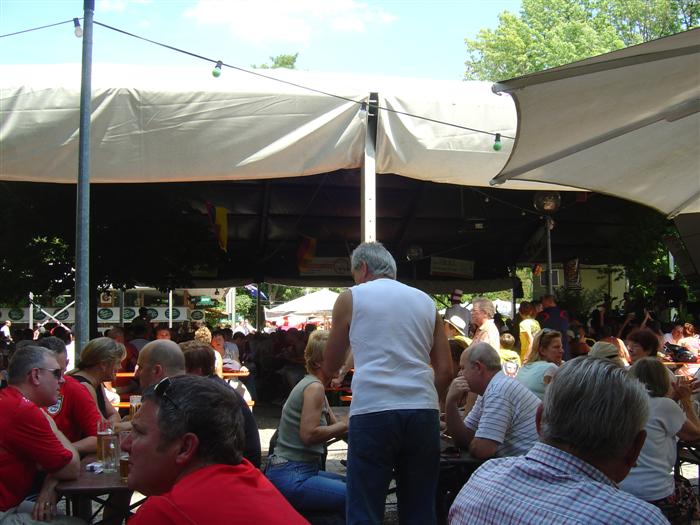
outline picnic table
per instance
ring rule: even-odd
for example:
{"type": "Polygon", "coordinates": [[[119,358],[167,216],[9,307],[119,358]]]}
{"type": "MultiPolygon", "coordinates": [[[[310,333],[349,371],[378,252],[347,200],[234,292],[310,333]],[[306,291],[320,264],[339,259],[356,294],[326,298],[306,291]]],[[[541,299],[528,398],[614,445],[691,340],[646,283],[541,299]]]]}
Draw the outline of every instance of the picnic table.
{"type": "Polygon", "coordinates": [[[140,505],[145,498],[121,508],[114,507],[108,500],[109,495],[122,494],[126,497],[131,493],[125,482],[121,480],[120,472],[92,472],[85,470],[88,464],[96,461],[96,455],[89,455],[81,460],[81,467],[79,476],[76,480],[59,482],[56,489],[60,496],[66,496],[67,502],[67,511],[70,515],[78,517],[84,520],[88,523],[92,523],[99,510],[93,513],[91,503],[96,502],[103,506],[112,506],[126,520],[132,513],[132,509],[140,505]]]}

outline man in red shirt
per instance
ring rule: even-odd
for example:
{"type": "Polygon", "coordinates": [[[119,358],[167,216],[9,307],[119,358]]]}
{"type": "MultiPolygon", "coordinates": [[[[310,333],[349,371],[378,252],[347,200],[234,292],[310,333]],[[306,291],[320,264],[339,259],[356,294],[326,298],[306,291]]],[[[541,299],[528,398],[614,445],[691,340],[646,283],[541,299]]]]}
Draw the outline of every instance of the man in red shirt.
{"type": "Polygon", "coordinates": [[[55,516],[56,493],[55,488],[59,480],[76,479],[80,471],[80,462],[78,453],[68,440],[56,427],[55,422],[39,407],[46,407],[56,403],[60,387],[64,382],[62,371],[52,351],[37,346],[26,346],[15,351],[8,368],[9,386],[0,392],[0,522],[5,514],[12,512],[28,496],[35,478],[40,468],[48,473],[31,513],[31,519],[49,521],[55,516]]]}
{"type": "Polygon", "coordinates": [[[130,454],[128,487],[149,496],[128,525],[214,523],[255,523],[261,525],[299,525],[307,523],[261,473],[242,457],[243,437],[240,405],[232,389],[206,378],[197,376],[179,376],[165,379],[144,393],[142,406],[133,419],[133,430],[121,447],[130,454]]]}
{"type": "MultiPolygon", "coordinates": [[[[71,376],[64,376],[65,382],[61,386],[60,393],[55,404],[45,409],[54,420],[58,428],[71,442],[81,456],[96,452],[97,441],[96,434],[96,426],[98,421],[102,419],[95,402],[87,389],[71,376]]],[[[65,343],[61,339],[52,336],[38,339],[34,344],[52,350],[61,369],[64,374],[69,364],[65,343]]]]}

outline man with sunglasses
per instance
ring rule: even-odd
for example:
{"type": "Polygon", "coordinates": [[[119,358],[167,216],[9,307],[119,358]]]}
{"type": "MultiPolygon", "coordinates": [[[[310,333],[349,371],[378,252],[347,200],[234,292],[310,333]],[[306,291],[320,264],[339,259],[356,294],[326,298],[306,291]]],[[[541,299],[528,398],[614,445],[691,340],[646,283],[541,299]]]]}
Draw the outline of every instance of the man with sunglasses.
{"type": "Polygon", "coordinates": [[[261,473],[242,456],[243,442],[243,422],[239,402],[234,392],[226,386],[200,376],[179,376],[165,379],[143,394],[142,406],[132,421],[133,429],[130,435],[122,444],[122,449],[130,454],[128,487],[149,496],[128,525],[214,523],[244,523],[292,525],[307,523],[261,473]]]}
{"type": "Polygon", "coordinates": [[[56,497],[55,488],[59,480],[77,479],[80,471],[80,461],[78,453],[67,438],[59,431],[51,417],[40,409],[55,404],[61,386],[64,382],[63,372],[51,350],[34,346],[26,346],[15,351],[8,368],[9,386],[0,392],[0,523],[6,515],[17,513],[13,518],[19,523],[33,523],[32,520],[51,521],[56,515],[56,497]],[[35,504],[23,502],[30,492],[40,468],[47,473],[35,504]]]}

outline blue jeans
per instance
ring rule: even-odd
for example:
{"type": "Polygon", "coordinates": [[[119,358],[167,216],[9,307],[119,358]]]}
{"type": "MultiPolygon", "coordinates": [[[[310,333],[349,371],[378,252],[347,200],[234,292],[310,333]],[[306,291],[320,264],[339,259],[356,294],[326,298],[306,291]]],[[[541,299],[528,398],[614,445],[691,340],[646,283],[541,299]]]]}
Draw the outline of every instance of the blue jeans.
{"type": "Polygon", "coordinates": [[[347,486],[348,494],[346,520],[347,525],[380,525],[383,520],[386,496],[391,479],[396,477],[398,511],[400,524],[432,525],[436,523],[435,498],[439,473],[440,444],[439,431],[439,414],[436,409],[385,411],[351,416],[349,427],[347,486]]]}
{"type": "Polygon", "coordinates": [[[318,463],[288,461],[290,462],[274,465],[268,464],[265,474],[268,478],[295,509],[324,512],[329,511],[335,511],[341,514],[345,514],[346,490],[345,477],[331,472],[321,471],[318,463]]]}

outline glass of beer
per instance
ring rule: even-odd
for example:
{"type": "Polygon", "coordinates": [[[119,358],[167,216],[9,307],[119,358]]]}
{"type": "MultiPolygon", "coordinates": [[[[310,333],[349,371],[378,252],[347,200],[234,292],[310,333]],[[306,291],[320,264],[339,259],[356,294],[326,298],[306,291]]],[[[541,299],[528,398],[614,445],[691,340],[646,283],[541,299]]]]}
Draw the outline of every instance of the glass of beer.
{"type": "Polygon", "coordinates": [[[128,481],[129,467],[129,454],[125,452],[122,452],[119,459],[119,469],[121,481],[125,483],[128,481]]]}
{"type": "Polygon", "coordinates": [[[111,421],[104,419],[97,421],[97,429],[96,427],[97,435],[97,451],[96,449],[97,456],[97,460],[101,462],[103,461],[103,449],[104,451],[103,443],[105,436],[114,435],[114,429],[113,424],[111,421]]]}
{"type": "Polygon", "coordinates": [[[129,413],[130,419],[133,419],[136,413],[141,407],[141,395],[133,395],[129,397],[129,413]]]}

